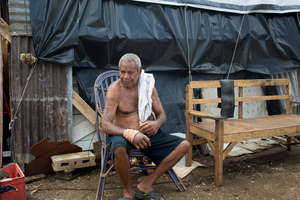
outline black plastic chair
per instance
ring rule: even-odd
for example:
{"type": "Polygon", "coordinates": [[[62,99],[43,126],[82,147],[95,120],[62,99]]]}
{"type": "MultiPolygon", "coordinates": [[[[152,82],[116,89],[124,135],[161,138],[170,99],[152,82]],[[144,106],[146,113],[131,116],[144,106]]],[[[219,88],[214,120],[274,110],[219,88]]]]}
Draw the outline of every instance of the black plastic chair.
{"type": "MultiPolygon", "coordinates": [[[[96,199],[98,200],[102,200],[104,195],[105,180],[108,176],[116,174],[116,171],[112,171],[114,165],[111,161],[110,156],[110,149],[108,144],[106,144],[107,134],[102,132],[101,127],[101,121],[104,108],[106,91],[111,83],[119,79],[119,72],[115,70],[111,70],[102,73],[98,76],[94,84],[95,105],[96,113],[96,119],[97,135],[100,146],[101,154],[101,169],[99,181],[97,190],[96,199]],[[101,137],[101,133],[103,133],[103,139],[101,137]]],[[[140,150],[134,149],[136,150],[131,150],[129,157],[131,159],[135,157],[137,161],[131,164],[130,172],[135,171],[141,171],[146,174],[148,169],[154,169],[154,166],[145,165],[144,160],[144,156],[140,150]]],[[[185,191],[186,189],[183,183],[174,170],[170,169],[168,172],[177,187],[181,191],[185,191]]]]}

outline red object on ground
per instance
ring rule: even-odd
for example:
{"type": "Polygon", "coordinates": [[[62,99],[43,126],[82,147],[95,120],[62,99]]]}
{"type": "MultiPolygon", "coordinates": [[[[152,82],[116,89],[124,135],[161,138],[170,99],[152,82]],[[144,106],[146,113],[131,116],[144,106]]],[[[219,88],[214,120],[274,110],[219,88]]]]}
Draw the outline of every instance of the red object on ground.
{"type": "Polygon", "coordinates": [[[14,190],[6,192],[0,194],[0,199],[3,200],[26,200],[25,180],[25,177],[22,171],[18,165],[19,164],[13,163],[1,169],[10,175],[10,178],[5,180],[1,181],[1,187],[7,186],[11,186],[15,188],[17,189],[15,190],[14,190]]]}

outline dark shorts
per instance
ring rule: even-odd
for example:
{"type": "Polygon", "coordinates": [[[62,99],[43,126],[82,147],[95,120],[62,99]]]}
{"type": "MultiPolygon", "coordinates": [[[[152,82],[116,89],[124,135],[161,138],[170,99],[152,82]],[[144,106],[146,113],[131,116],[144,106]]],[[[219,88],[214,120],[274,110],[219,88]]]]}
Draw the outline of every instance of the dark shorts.
{"type": "MultiPolygon", "coordinates": [[[[165,157],[167,157],[181,142],[185,140],[185,139],[180,137],[168,134],[164,134],[159,130],[157,134],[152,136],[147,136],[150,138],[151,146],[146,149],[140,151],[146,156],[153,162],[157,165],[159,165],[165,157]]],[[[107,144],[109,144],[111,153],[112,153],[111,158],[113,161],[113,155],[115,150],[117,146],[122,146],[126,148],[129,155],[130,150],[132,149],[136,149],[135,146],[128,141],[122,136],[108,136],[107,144]]]]}

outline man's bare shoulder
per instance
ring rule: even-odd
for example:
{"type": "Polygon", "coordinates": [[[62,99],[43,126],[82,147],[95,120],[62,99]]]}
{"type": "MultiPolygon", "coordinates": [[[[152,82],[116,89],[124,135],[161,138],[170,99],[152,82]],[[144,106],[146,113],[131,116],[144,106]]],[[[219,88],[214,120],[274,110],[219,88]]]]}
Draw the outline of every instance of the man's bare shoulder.
{"type": "Polygon", "coordinates": [[[120,80],[117,80],[115,81],[109,85],[107,92],[107,95],[118,96],[118,95],[120,92],[121,87],[120,82],[121,84],[120,80]]]}

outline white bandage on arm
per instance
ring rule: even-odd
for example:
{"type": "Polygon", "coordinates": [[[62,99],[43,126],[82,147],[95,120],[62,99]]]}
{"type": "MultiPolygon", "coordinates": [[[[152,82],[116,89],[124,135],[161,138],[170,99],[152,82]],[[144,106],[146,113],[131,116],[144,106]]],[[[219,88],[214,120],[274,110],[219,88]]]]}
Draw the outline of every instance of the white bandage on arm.
{"type": "Polygon", "coordinates": [[[130,129],[126,129],[124,133],[123,132],[123,137],[125,137],[129,142],[133,143],[134,139],[136,135],[139,131],[137,130],[130,129]]]}

